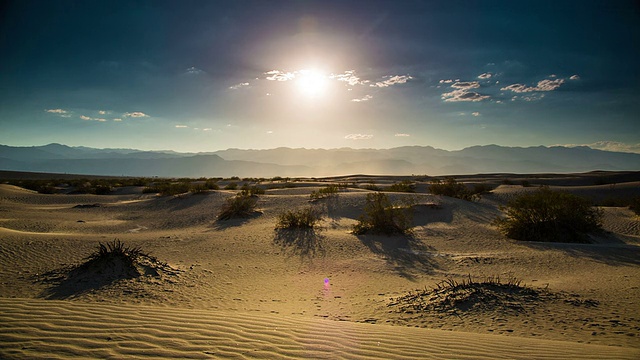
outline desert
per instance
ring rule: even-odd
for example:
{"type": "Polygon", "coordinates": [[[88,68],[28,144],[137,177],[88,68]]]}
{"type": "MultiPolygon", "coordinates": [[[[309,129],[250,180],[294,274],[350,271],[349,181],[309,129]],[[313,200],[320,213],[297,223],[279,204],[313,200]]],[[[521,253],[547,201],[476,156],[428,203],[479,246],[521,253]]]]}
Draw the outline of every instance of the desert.
{"type": "Polygon", "coordinates": [[[456,176],[455,180],[469,188],[481,184],[485,192],[471,201],[429,192],[435,178],[410,176],[350,176],[326,178],[215,179],[216,188],[168,195],[143,191],[143,186],[112,187],[107,195],[78,193],[67,183],[57,183],[57,194],[44,194],[11,184],[39,174],[3,172],[5,183],[0,185],[0,303],[0,356],[4,358],[386,358],[553,358],[634,359],[640,355],[640,259],[638,215],[621,203],[640,195],[640,174],[636,172],[597,172],[574,174],[499,174],[456,176]],[[520,241],[507,238],[495,225],[509,200],[523,193],[539,191],[540,187],[586,197],[602,211],[602,230],[588,235],[588,243],[520,241]],[[356,234],[353,230],[362,215],[370,194],[382,194],[395,204],[411,201],[411,221],[409,234],[356,234]],[[244,217],[218,218],[222,208],[242,189],[256,189],[254,209],[244,217]],[[307,208],[319,215],[317,225],[307,229],[277,228],[282,213],[307,208]],[[134,269],[115,261],[92,263],[89,256],[99,253],[99,247],[138,251],[134,269]],[[412,185],[413,192],[402,192],[398,184],[412,185]],[[337,189],[328,196],[317,196],[333,185],[337,189]]]}

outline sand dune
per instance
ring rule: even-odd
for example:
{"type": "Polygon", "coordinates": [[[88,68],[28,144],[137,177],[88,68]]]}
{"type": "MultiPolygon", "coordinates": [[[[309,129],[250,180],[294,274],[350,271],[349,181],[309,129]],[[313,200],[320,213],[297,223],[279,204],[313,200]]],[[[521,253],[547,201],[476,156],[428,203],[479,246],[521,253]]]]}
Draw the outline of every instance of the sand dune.
{"type": "MultiPolygon", "coordinates": [[[[524,243],[504,238],[490,222],[500,214],[499,206],[516,193],[533,189],[515,185],[502,185],[476,203],[428,194],[388,193],[391,200],[414,199],[414,235],[410,237],[372,235],[356,236],[349,232],[362,211],[369,190],[350,188],[334,198],[309,203],[309,194],[325,183],[308,181],[291,188],[269,190],[258,199],[258,213],[249,218],[221,222],[214,220],[220,208],[236,192],[223,190],[201,195],[189,194],[164,198],[130,191],[107,196],[85,195],[44,195],[7,185],[0,187],[0,358],[119,358],[126,357],[225,358],[567,358],[637,358],[640,354],[640,231],[638,217],[627,208],[604,207],[604,233],[593,236],[594,244],[524,243]],[[516,312],[491,307],[480,312],[416,312],[394,306],[395,299],[417,289],[431,288],[444,279],[464,280],[469,277],[515,276],[528,286],[546,291],[541,299],[521,302],[516,312]],[[149,252],[164,264],[141,275],[110,279],[98,271],[71,278],[69,270],[82,263],[98,244],[116,239],[149,252]],[[324,215],[320,228],[305,232],[275,231],[276,216],[282,211],[307,206],[314,206],[324,215]]],[[[557,187],[594,196],[609,191],[638,194],[638,183],[590,187],[572,177],[557,187]]],[[[365,183],[391,184],[395,178],[366,177],[365,183]]]]}
{"type": "Polygon", "coordinates": [[[632,349],[544,340],[365,324],[306,318],[302,316],[278,316],[271,314],[187,309],[143,306],[93,304],[73,302],[2,298],[0,302],[3,310],[0,314],[0,355],[9,358],[195,358],[237,358],[390,359],[440,359],[445,358],[468,359],[572,359],[636,359],[640,354],[640,349],[632,349]]]}

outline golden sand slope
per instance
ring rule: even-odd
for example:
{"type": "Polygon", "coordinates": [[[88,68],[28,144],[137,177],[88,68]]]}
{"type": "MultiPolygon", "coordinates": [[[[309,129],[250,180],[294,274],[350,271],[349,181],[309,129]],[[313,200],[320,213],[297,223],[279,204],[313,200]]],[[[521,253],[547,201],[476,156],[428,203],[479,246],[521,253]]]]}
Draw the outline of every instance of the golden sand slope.
{"type": "Polygon", "coordinates": [[[207,358],[265,358],[434,359],[452,358],[459,359],[571,359],[638,359],[640,350],[554,341],[431,330],[333,321],[290,316],[286,317],[257,313],[228,312],[145,306],[90,304],[72,302],[1,298],[0,303],[0,356],[7,358],[207,358]]]}

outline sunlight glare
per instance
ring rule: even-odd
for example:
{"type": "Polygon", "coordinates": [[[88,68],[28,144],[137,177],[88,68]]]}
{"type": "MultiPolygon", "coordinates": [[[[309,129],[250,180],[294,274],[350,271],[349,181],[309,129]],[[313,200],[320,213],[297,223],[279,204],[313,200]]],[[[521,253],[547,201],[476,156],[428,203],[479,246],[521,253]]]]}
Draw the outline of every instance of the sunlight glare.
{"type": "Polygon", "coordinates": [[[322,96],[325,92],[327,88],[328,83],[327,78],[324,74],[316,70],[300,70],[299,73],[296,77],[296,84],[300,92],[304,95],[308,97],[315,98],[322,96]]]}

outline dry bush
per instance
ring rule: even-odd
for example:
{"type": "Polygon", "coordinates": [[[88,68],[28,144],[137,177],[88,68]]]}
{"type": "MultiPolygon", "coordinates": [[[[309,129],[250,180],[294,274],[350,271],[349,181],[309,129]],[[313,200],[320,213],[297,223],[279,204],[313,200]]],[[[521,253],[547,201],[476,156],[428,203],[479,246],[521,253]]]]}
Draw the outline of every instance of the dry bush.
{"type": "Polygon", "coordinates": [[[312,207],[305,207],[305,208],[294,210],[288,210],[278,215],[278,221],[276,225],[276,229],[312,229],[316,224],[322,220],[319,211],[312,207]]]}
{"type": "Polygon", "coordinates": [[[258,200],[257,196],[244,193],[239,193],[234,197],[227,200],[217,218],[219,220],[228,220],[234,218],[245,218],[251,216],[255,212],[255,208],[258,200]]]}

